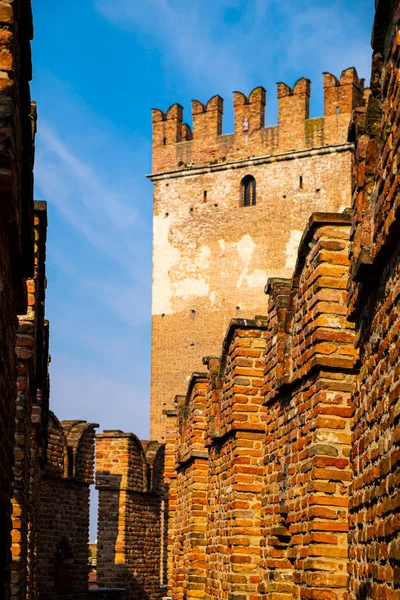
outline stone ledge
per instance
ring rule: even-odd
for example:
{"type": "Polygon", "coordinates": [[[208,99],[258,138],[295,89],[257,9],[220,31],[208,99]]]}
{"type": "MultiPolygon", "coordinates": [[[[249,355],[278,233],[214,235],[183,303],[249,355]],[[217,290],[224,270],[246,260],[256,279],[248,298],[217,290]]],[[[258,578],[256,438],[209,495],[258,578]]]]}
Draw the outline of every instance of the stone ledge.
{"type": "Polygon", "coordinates": [[[260,157],[256,157],[218,164],[199,167],[196,166],[180,170],[166,171],[154,174],[148,174],[147,178],[154,182],[180,177],[198,175],[242,168],[246,168],[258,165],[317,156],[350,151],[354,150],[354,143],[345,143],[306,150],[294,151],[279,154],[267,155],[260,157]]]}

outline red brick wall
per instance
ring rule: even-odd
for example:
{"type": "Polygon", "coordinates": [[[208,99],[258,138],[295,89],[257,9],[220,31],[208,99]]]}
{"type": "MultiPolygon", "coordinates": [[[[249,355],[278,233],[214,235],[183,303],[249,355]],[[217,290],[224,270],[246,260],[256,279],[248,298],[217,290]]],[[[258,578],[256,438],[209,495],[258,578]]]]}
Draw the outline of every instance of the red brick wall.
{"type": "Polygon", "coordinates": [[[88,564],[89,552],[88,548],[89,536],[89,485],[93,482],[95,425],[80,421],[66,421],[61,423],[50,413],[47,454],[47,460],[41,480],[39,508],[39,528],[37,552],[38,568],[38,589],[41,600],[87,600],[89,568],[88,564]]]}
{"type": "Polygon", "coordinates": [[[356,112],[353,123],[357,161],[354,173],[352,249],[352,279],[349,287],[351,315],[356,324],[361,366],[354,399],[355,411],[352,438],[352,461],[354,472],[351,494],[350,545],[350,598],[386,598],[392,600],[400,599],[400,515],[399,511],[400,461],[400,340],[400,209],[397,165],[400,139],[398,125],[400,98],[398,71],[400,64],[400,3],[379,0],[376,4],[376,15],[373,32],[373,55],[370,98],[366,110],[356,112]]]}
{"type": "Polygon", "coordinates": [[[260,582],[261,495],[263,478],[263,448],[264,428],[262,399],[265,341],[265,322],[261,320],[248,321],[237,319],[232,321],[224,343],[222,360],[211,357],[205,360],[209,371],[205,374],[194,373],[190,382],[187,395],[177,398],[176,481],[176,499],[173,517],[169,523],[169,535],[171,540],[169,565],[171,575],[169,584],[172,597],[179,599],[204,597],[217,598],[253,598],[260,582]]]}
{"type": "Polygon", "coordinates": [[[208,454],[204,447],[206,428],[206,393],[208,385],[207,374],[194,374],[189,385],[188,395],[178,401],[178,413],[179,431],[177,443],[178,454],[175,458],[179,464],[178,477],[179,485],[176,496],[176,509],[177,519],[175,523],[172,574],[176,599],[198,597],[205,592],[207,566],[206,557],[206,532],[208,505],[207,500],[208,465],[208,454]]]}
{"type": "Polygon", "coordinates": [[[15,457],[13,490],[12,571],[12,598],[36,598],[36,558],[37,518],[39,495],[39,481],[45,443],[48,412],[48,327],[44,317],[45,295],[45,264],[47,219],[46,204],[38,201],[35,205],[34,228],[35,242],[34,251],[34,277],[27,282],[28,312],[19,318],[16,352],[18,358],[17,373],[16,426],[14,453],[15,457]]]}
{"type": "MultiPolygon", "coordinates": [[[[294,597],[321,600],[345,598],[398,600],[400,596],[400,523],[399,514],[400,314],[400,216],[397,165],[400,138],[398,134],[400,37],[400,1],[378,0],[373,36],[374,53],[371,88],[366,109],[355,108],[359,102],[350,71],[343,75],[340,88],[330,74],[325,74],[325,115],[332,118],[338,108],[354,111],[350,135],[355,144],[353,213],[313,215],[301,241],[295,273],[290,280],[273,278],[269,281],[267,314],[259,329],[264,345],[262,366],[250,363],[255,340],[254,330],[249,332],[249,339],[237,332],[223,348],[222,359],[207,358],[208,374],[193,377],[186,397],[177,397],[176,417],[168,410],[166,416],[176,420],[175,479],[169,474],[174,496],[169,535],[170,593],[175,599],[203,597],[205,584],[207,598],[289,600],[294,597]],[[207,476],[208,511],[204,511],[198,494],[207,476]],[[244,424],[260,425],[260,444],[257,430],[243,434],[244,424]],[[250,398],[264,400],[265,413],[256,410],[250,398]],[[257,395],[249,390],[257,387],[251,377],[263,380],[257,395]],[[260,474],[260,453],[265,465],[260,474]],[[204,570],[204,545],[208,565],[204,570]]],[[[308,81],[302,80],[293,91],[280,84],[280,115],[283,123],[291,102],[299,115],[307,117],[308,81]]],[[[206,109],[195,103],[197,129],[203,136],[220,133],[221,100],[215,97],[206,109]]],[[[180,107],[174,107],[164,118],[166,136],[179,135],[180,107]]],[[[261,126],[262,90],[254,94],[254,117],[261,126]]],[[[238,111],[248,101],[236,96],[237,124],[243,117],[238,111]]],[[[169,440],[168,463],[170,470],[173,443],[169,440]]],[[[190,136],[185,127],[180,134],[190,136]]]]}
{"type": "Polygon", "coordinates": [[[164,448],[156,443],[142,443],[132,434],[125,434],[120,431],[107,431],[96,436],[96,486],[99,491],[97,558],[97,581],[99,587],[114,587],[125,588],[128,600],[140,600],[145,597],[154,600],[163,597],[161,585],[163,567],[162,560],[162,519],[164,448]]]}
{"type": "Polygon", "coordinates": [[[345,291],[348,277],[348,243],[350,219],[348,215],[318,215],[313,216],[300,244],[297,266],[290,285],[281,280],[271,281],[269,288],[269,332],[266,360],[265,400],[268,409],[265,454],[265,489],[263,494],[264,572],[261,590],[266,598],[282,597],[345,598],[347,586],[348,489],[351,479],[350,454],[351,396],[354,384],[355,351],[353,326],[346,319],[345,291]]]}
{"type": "Polygon", "coordinates": [[[233,320],[226,336],[221,357],[205,359],[209,375],[194,374],[187,395],[177,399],[176,492],[175,514],[169,525],[172,539],[170,594],[177,599],[198,597],[205,592],[208,598],[246,599],[303,597],[325,599],[344,598],[347,590],[347,546],[349,488],[351,477],[350,459],[351,395],[354,385],[356,356],[354,326],[346,320],[346,288],[348,279],[350,219],[348,214],[317,214],[312,217],[301,242],[296,269],[291,280],[274,279],[269,282],[267,315],[253,320],[233,320]],[[204,511],[203,500],[207,502],[209,508],[204,511]]]}
{"type": "Polygon", "coordinates": [[[0,384],[0,596],[6,600],[10,597],[11,521],[12,471],[14,450],[15,405],[16,389],[15,384],[16,368],[15,347],[17,322],[16,313],[26,311],[26,295],[25,278],[32,275],[33,265],[33,237],[32,233],[33,219],[32,171],[33,154],[31,112],[29,88],[30,70],[30,40],[32,36],[32,22],[29,0],[10,1],[6,0],[0,6],[1,35],[0,40],[0,105],[1,109],[0,130],[0,159],[1,165],[0,188],[0,276],[1,280],[0,301],[0,361],[1,365],[0,384]]]}

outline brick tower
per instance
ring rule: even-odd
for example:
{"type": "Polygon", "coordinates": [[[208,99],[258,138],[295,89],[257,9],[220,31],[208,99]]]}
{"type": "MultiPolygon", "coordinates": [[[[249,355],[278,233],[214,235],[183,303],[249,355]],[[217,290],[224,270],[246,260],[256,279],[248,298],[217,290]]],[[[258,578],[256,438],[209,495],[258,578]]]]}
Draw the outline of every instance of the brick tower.
{"type": "Polygon", "coordinates": [[[215,96],[205,105],[198,101],[192,103],[193,132],[183,121],[183,108],[176,103],[165,113],[157,109],[153,110],[153,159],[151,179],[154,185],[151,423],[151,439],[165,440],[164,411],[173,409],[175,395],[185,392],[190,374],[202,369],[202,357],[218,353],[229,322],[233,317],[250,318],[265,312],[264,285],[269,277],[289,277],[293,269],[301,234],[312,211],[342,211],[350,204],[353,145],[346,141],[351,111],[364,103],[364,84],[353,67],[344,71],[339,79],[328,73],[324,73],[324,117],[309,119],[310,80],[302,78],[291,88],[283,83],[278,83],[278,126],[264,127],[266,94],[263,87],[255,88],[248,97],[239,92],[234,92],[234,134],[222,135],[223,98],[215,96]]]}

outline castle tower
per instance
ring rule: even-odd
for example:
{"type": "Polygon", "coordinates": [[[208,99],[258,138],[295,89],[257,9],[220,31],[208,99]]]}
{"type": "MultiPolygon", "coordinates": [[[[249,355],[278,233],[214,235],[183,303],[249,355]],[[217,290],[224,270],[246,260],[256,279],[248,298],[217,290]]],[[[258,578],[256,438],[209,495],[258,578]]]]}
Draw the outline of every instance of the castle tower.
{"type": "Polygon", "coordinates": [[[193,132],[183,121],[183,108],[176,103],[165,113],[157,109],[153,110],[153,164],[150,178],[154,184],[152,347],[151,412],[151,439],[165,440],[165,411],[172,409],[175,395],[185,392],[191,372],[202,370],[202,357],[217,354],[231,318],[250,318],[265,312],[264,286],[269,277],[290,277],[293,270],[301,235],[311,212],[343,211],[351,203],[353,145],[346,141],[352,108],[363,104],[364,84],[352,67],[343,72],[340,80],[330,74],[324,73],[325,110],[323,118],[309,119],[310,81],[302,77],[293,88],[278,82],[278,126],[264,127],[266,92],[262,87],[254,89],[248,97],[238,91],[234,93],[234,134],[222,135],[223,99],[216,95],[205,105],[198,101],[192,103],[193,132]]]}

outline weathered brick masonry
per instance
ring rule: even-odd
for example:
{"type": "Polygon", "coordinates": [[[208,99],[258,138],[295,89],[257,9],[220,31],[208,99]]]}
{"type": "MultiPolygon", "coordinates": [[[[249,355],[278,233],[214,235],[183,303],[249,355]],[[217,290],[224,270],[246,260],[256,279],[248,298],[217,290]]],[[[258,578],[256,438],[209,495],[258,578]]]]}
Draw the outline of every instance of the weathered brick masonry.
{"type": "MultiPolygon", "coordinates": [[[[131,600],[158,600],[168,592],[174,600],[289,600],[294,597],[312,600],[400,600],[400,340],[400,242],[398,173],[400,94],[400,0],[376,0],[371,90],[365,90],[354,69],[345,70],[339,80],[324,73],[325,118],[309,120],[310,81],[301,78],[293,88],[278,83],[278,126],[264,128],[265,90],[257,87],[248,97],[234,93],[235,134],[222,135],[222,99],[216,95],[207,105],[193,101],[193,132],[183,123],[181,106],[153,112],[153,174],[155,201],[152,387],[152,435],[165,443],[139,441],[134,435],[111,430],[97,436],[97,487],[99,491],[98,554],[98,597],[131,600]],[[244,196],[244,175],[256,178],[248,196],[244,196]]],[[[7,600],[88,600],[89,485],[93,482],[95,423],[60,421],[49,411],[48,324],[45,319],[46,203],[32,203],[32,173],[36,112],[29,99],[31,16],[28,0],[0,0],[0,214],[0,437],[0,598],[7,600]]]]}
{"type": "Polygon", "coordinates": [[[34,277],[27,281],[28,312],[19,318],[16,352],[18,358],[17,374],[16,424],[14,454],[15,458],[14,471],[12,550],[12,598],[37,598],[37,567],[36,562],[39,501],[40,475],[44,463],[47,428],[49,396],[48,367],[48,323],[44,317],[46,276],[45,271],[47,217],[46,202],[35,202],[34,223],[34,277]]]}
{"type": "Polygon", "coordinates": [[[349,214],[316,214],[311,219],[300,245],[296,269],[292,281],[273,280],[269,282],[268,331],[265,382],[265,402],[267,410],[265,460],[266,467],[263,497],[263,582],[259,590],[267,598],[282,597],[327,598],[332,599],[345,597],[347,586],[347,545],[349,486],[351,479],[350,450],[351,398],[354,382],[356,356],[353,326],[346,319],[346,288],[348,277],[348,255],[350,220],[349,214]]]}
{"type": "Polygon", "coordinates": [[[32,20],[29,0],[5,1],[0,3],[0,157],[1,170],[0,181],[0,292],[1,296],[0,309],[0,460],[0,596],[6,600],[10,597],[11,521],[12,474],[14,447],[16,380],[15,371],[16,365],[15,348],[17,325],[17,314],[26,312],[27,300],[25,279],[33,274],[33,205],[32,182],[33,144],[29,81],[31,76],[30,43],[32,36],[32,20]]]}
{"type": "Polygon", "coordinates": [[[400,596],[400,341],[400,212],[398,163],[400,138],[399,121],[400,97],[399,78],[400,56],[400,5],[397,0],[392,2],[379,0],[376,4],[376,17],[373,32],[373,56],[370,97],[367,109],[355,111],[352,134],[356,140],[356,163],[354,175],[350,300],[350,313],[357,326],[357,345],[360,351],[361,367],[354,396],[354,415],[352,439],[352,462],[354,471],[350,509],[350,597],[355,598],[366,598],[398,600],[400,596]]]}
{"type": "Polygon", "coordinates": [[[128,600],[157,599],[163,596],[161,585],[162,555],[161,532],[162,524],[164,447],[156,443],[141,443],[134,434],[125,434],[120,431],[106,431],[96,437],[96,486],[99,492],[97,559],[97,580],[99,587],[124,588],[128,600]]]}
{"type": "Polygon", "coordinates": [[[399,118],[400,2],[379,0],[374,24],[371,90],[366,107],[354,107],[349,139],[355,143],[352,209],[341,213],[314,213],[301,239],[295,271],[291,279],[270,278],[266,290],[269,298],[262,317],[241,323],[233,319],[220,357],[206,358],[207,372],[193,374],[186,396],[177,396],[175,414],[167,409],[166,417],[176,421],[176,444],[167,443],[166,466],[175,455],[176,469],[174,478],[168,473],[174,492],[174,501],[169,523],[169,581],[172,598],[209,598],[288,600],[293,597],[326,600],[341,598],[399,600],[400,594],[399,444],[400,362],[400,243],[398,173],[399,118]],[[246,445],[240,446],[240,431],[250,422],[252,430],[246,445]]]}
{"type": "Polygon", "coordinates": [[[53,413],[50,413],[48,433],[47,458],[41,479],[39,504],[37,553],[38,567],[38,586],[40,600],[86,600],[88,596],[89,554],[88,540],[89,524],[89,485],[93,483],[95,428],[99,425],[80,421],[65,421],[60,423],[53,413]]]}

